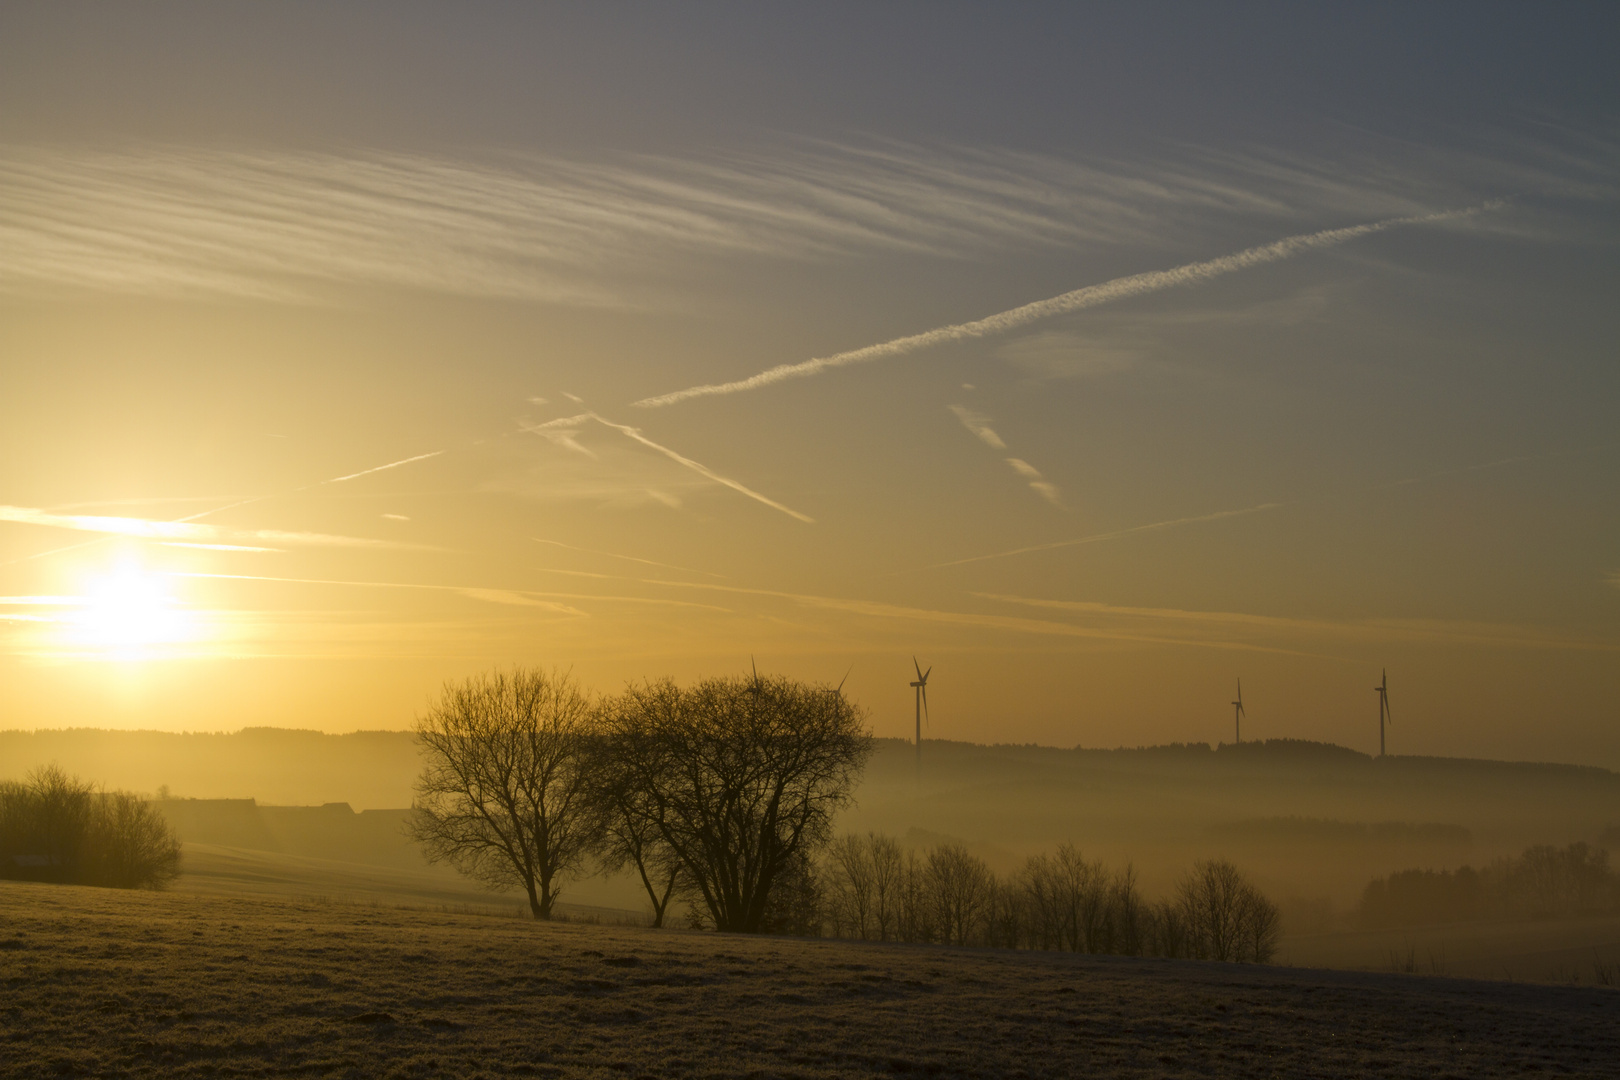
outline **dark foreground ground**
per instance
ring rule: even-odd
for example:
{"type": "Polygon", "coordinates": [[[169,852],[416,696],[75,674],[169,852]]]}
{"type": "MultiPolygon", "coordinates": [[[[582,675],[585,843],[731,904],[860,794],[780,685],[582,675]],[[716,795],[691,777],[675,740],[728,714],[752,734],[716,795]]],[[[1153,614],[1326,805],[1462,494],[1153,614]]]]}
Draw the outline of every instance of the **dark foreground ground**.
{"type": "Polygon", "coordinates": [[[0,1076],[176,1076],[493,1077],[1206,1076],[1279,1077],[1620,1075],[1620,991],[1396,975],[659,932],[289,899],[119,892],[0,882],[0,1076]]]}

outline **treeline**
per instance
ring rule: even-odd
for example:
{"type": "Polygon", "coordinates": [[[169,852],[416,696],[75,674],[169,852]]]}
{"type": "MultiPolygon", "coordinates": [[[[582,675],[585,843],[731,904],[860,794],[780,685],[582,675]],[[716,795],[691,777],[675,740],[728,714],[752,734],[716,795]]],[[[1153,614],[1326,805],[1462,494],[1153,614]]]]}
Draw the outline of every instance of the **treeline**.
{"type": "Polygon", "coordinates": [[[1226,860],[1201,861],[1184,877],[1173,897],[1150,903],[1139,892],[1132,866],[1110,872],[1101,861],[1087,861],[1073,845],[1030,857],[1016,873],[998,877],[985,862],[954,843],[921,852],[904,850],[891,836],[847,834],[830,845],[822,864],[822,909],[828,934],[860,939],[1267,963],[1274,956],[1281,932],[1280,912],[1226,860]]]}
{"type": "Polygon", "coordinates": [[[128,792],[103,792],[53,766],[34,771],[25,781],[0,781],[0,878],[131,888],[162,888],[179,875],[180,846],[162,815],[148,802],[128,792]]]}
{"type": "Polygon", "coordinates": [[[1608,852],[1579,841],[1562,848],[1550,845],[1534,845],[1515,858],[1500,858],[1478,870],[1468,865],[1455,870],[1406,870],[1369,882],[1356,911],[1362,925],[1371,928],[1484,919],[1553,918],[1620,912],[1620,876],[1609,868],[1608,852]]]}

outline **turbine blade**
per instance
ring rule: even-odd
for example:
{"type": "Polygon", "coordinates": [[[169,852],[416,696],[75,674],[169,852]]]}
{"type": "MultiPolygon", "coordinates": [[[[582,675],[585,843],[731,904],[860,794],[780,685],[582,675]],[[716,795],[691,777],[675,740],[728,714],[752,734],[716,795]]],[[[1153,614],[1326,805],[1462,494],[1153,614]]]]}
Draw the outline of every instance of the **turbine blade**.
{"type": "Polygon", "coordinates": [[[920,665],[914,655],[914,668],[916,669],[919,680],[924,678],[920,665]]]}
{"type": "Polygon", "coordinates": [[[925,685],[928,678],[931,673],[931,666],[926,672],[922,673],[921,678],[922,681],[925,685]]]}
{"type": "Polygon", "coordinates": [[[841,694],[843,685],[847,682],[847,679],[854,669],[852,664],[850,668],[846,671],[846,675],[842,678],[836,689],[836,693],[841,694]]]}
{"type": "Polygon", "coordinates": [[[929,714],[926,690],[926,678],[923,684],[920,688],[922,699],[924,719],[926,724],[931,727],[931,719],[929,714]]]}

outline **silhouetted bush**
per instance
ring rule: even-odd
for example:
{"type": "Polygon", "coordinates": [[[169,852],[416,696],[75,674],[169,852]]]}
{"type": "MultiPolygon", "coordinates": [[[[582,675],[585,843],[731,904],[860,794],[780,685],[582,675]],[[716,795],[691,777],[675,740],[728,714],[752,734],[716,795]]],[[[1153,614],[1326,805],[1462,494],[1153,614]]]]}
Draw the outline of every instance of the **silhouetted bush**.
{"type": "Polygon", "coordinates": [[[53,766],[34,771],[25,781],[0,783],[0,877],[16,880],[32,880],[126,888],[162,888],[179,875],[180,846],[162,815],[148,802],[126,792],[102,792],[53,766]]]}

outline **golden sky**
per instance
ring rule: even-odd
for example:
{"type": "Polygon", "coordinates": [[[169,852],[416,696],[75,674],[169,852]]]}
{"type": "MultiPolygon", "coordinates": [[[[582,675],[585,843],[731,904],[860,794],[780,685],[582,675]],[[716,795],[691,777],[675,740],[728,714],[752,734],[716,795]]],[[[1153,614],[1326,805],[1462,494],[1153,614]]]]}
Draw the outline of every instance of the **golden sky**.
{"type": "Polygon", "coordinates": [[[1437,22],[1405,27],[1444,53],[1436,71],[1397,49],[1363,67],[1306,21],[1282,26],[1294,58],[1266,60],[1241,26],[1162,29],[1115,14],[1098,39],[1060,10],[1003,26],[960,11],[919,33],[899,19],[697,16],[678,25],[486,11],[460,25],[412,8],[360,58],[344,48],[382,15],[189,11],[182,23],[71,18],[52,5],[0,17],[0,726],[402,728],[443,681],[508,662],[559,665],[604,692],[636,679],[768,669],[848,687],[884,736],[912,731],[912,656],[932,668],[930,734],[942,738],[1100,746],[1230,739],[1239,677],[1249,738],[1300,737],[1377,749],[1377,681],[1389,671],[1392,752],[1620,763],[1620,476],[1614,75],[1590,56],[1591,27],[1553,27],[1505,82],[1481,72],[1523,44],[1508,17],[1456,39],[1437,22]]]}

